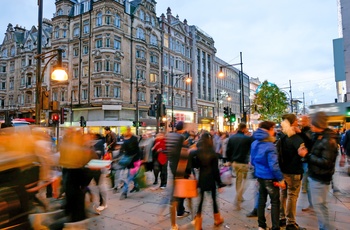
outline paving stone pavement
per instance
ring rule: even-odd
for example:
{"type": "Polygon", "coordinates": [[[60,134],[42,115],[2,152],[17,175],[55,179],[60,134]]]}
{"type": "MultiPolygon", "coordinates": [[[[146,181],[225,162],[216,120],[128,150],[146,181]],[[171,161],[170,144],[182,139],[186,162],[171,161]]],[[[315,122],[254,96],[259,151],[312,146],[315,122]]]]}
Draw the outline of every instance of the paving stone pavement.
{"type": "MultiPolygon", "coordinates": [[[[155,230],[170,229],[169,206],[164,206],[160,205],[163,198],[166,197],[167,191],[151,186],[136,193],[128,193],[128,198],[124,200],[119,200],[120,193],[113,194],[112,190],[108,190],[108,208],[99,215],[95,213],[90,203],[87,208],[90,222],[87,229],[100,229],[133,230],[150,229],[155,230]]],[[[225,188],[223,193],[218,195],[218,200],[220,211],[225,221],[223,225],[218,227],[214,227],[213,222],[212,203],[208,193],[204,202],[203,213],[203,229],[258,229],[257,218],[247,218],[246,215],[253,207],[255,179],[249,179],[247,185],[247,189],[244,195],[245,200],[242,204],[242,208],[239,212],[234,210],[233,201],[235,194],[235,186],[225,188]]],[[[338,168],[334,176],[334,182],[335,186],[339,191],[329,191],[328,196],[330,217],[336,229],[343,230],[349,229],[350,219],[350,178],[346,173],[346,167],[342,168],[338,168]]],[[[318,230],[317,219],[313,212],[302,212],[301,209],[308,205],[306,193],[300,193],[297,206],[297,224],[310,230],[318,230]]],[[[191,223],[192,218],[191,215],[177,220],[180,229],[195,229],[191,223]]],[[[270,211],[266,210],[267,225],[271,227],[271,222],[270,211]]],[[[152,184],[153,180],[153,173],[147,172],[148,184],[152,184]]],[[[194,207],[197,207],[198,197],[193,200],[194,207]]],[[[105,182],[108,186],[108,178],[105,178],[105,182]]],[[[92,186],[92,190],[97,189],[92,186]]]]}

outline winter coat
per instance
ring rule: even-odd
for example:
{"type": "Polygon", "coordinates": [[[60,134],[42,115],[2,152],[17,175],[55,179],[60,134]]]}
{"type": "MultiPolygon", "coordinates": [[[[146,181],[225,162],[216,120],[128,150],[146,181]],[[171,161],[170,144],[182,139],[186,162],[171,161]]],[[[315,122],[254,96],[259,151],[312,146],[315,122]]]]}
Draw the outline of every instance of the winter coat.
{"type": "Polygon", "coordinates": [[[276,145],[277,149],[279,156],[278,154],[279,165],[282,172],[288,174],[303,174],[302,158],[298,155],[298,150],[300,146],[304,143],[303,139],[297,134],[295,134],[289,137],[287,135],[283,134],[279,140],[276,145]]]}
{"type": "Polygon", "coordinates": [[[200,147],[196,150],[191,151],[190,156],[189,165],[194,165],[199,168],[199,170],[198,187],[203,191],[211,191],[217,187],[222,187],[226,186],[221,182],[220,174],[218,166],[218,156],[213,149],[207,148],[205,149],[200,147]]]}
{"type": "Polygon", "coordinates": [[[272,138],[266,130],[260,128],[254,132],[253,137],[255,140],[251,146],[251,162],[255,169],[254,173],[257,178],[280,181],[283,180],[283,175],[280,169],[278,161],[278,156],[276,148],[274,144],[274,138],[272,138]]]}
{"type": "Polygon", "coordinates": [[[309,176],[313,179],[324,183],[329,184],[335,171],[335,162],[338,154],[337,141],[337,134],[331,130],[327,128],[323,132],[319,133],[315,133],[313,139],[313,147],[311,151],[305,157],[308,163],[308,170],[309,176]]]}
{"type": "Polygon", "coordinates": [[[248,164],[249,160],[249,158],[250,148],[253,141],[252,137],[245,135],[243,132],[239,131],[234,135],[233,135],[229,138],[226,151],[226,155],[229,161],[234,162],[245,164],[248,164]]]}
{"type": "Polygon", "coordinates": [[[126,155],[127,156],[134,156],[130,163],[127,167],[129,169],[134,167],[134,162],[135,162],[141,159],[141,154],[139,150],[139,146],[138,139],[137,137],[133,135],[128,139],[124,139],[124,141],[121,147],[120,151],[121,153],[126,155]]]}

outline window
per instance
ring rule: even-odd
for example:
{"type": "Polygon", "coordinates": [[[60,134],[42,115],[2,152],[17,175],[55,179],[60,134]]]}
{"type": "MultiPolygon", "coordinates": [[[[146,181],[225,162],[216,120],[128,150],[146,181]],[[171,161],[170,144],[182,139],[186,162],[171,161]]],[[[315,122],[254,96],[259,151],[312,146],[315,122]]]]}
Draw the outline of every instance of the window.
{"type": "Polygon", "coordinates": [[[79,25],[74,25],[73,34],[73,36],[79,36],[79,32],[80,28],[79,30],[79,25]]]}
{"type": "Polygon", "coordinates": [[[106,38],[106,47],[110,47],[110,38],[106,38]]]}
{"type": "Polygon", "coordinates": [[[146,15],[145,21],[147,22],[150,22],[150,16],[147,12],[146,15]]]}
{"type": "Polygon", "coordinates": [[[5,73],[6,71],[6,64],[3,64],[1,67],[1,72],[5,73]]]}
{"type": "Polygon", "coordinates": [[[150,55],[150,62],[154,64],[158,64],[158,56],[152,53],[150,55]]]}
{"type": "Polygon", "coordinates": [[[94,88],[94,97],[98,97],[97,98],[102,96],[101,92],[102,88],[101,90],[101,85],[99,84],[100,85],[95,85],[94,88]]]}
{"type": "Polygon", "coordinates": [[[15,68],[15,63],[16,62],[12,61],[10,63],[10,72],[14,72],[15,68]]]}
{"type": "Polygon", "coordinates": [[[79,74],[78,68],[79,67],[75,66],[73,68],[73,78],[78,78],[78,72],[79,74]]]}
{"type": "Polygon", "coordinates": [[[89,52],[88,45],[83,45],[83,54],[88,54],[89,52]]]}
{"type": "Polygon", "coordinates": [[[105,71],[110,71],[110,62],[111,61],[107,60],[105,62],[105,71]]]}
{"type": "Polygon", "coordinates": [[[151,45],[155,45],[155,47],[158,43],[156,35],[152,34],[151,33],[150,39],[150,43],[151,45]]]}
{"type": "Polygon", "coordinates": [[[158,78],[158,75],[156,74],[152,74],[154,73],[150,74],[150,82],[157,82],[158,78]]]}
{"type": "Polygon", "coordinates": [[[14,80],[12,77],[10,80],[10,88],[9,86],[10,90],[12,90],[14,89],[14,80]]]}
{"type": "Polygon", "coordinates": [[[113,90],[113,97],[116,98],[120,98],[121,96],[121,88],[119,84],[115,84],[113,90]]]}
{"type": "Polygon", "coordinates": [[[120,22],[121,24],[120,20],[120,16],[117,14],[115,14],[114,23],[115,26],[119,28],[120,28],[120,22]]]}
{"type": "Polygon", "coordinates": [[[121,41],[120,37],[115,37],[114,40],[114,49],[120,50],[121,48],[121,41]]]}
{"type": "Polygon", "coordinates": [[[109,93],[110,86],[109,85],[105,85],[105,96],[108,97],[109,97],[110,94],[109,93]]]}
{"type": "Polygon", "coordinates": [[[145,33],[143,29],[139,27],[138,26],[137,31],[136,38],[143,40],[145,40],[145,33]]]}
{"type": "Polygon", "coordinates": [[[88,34],[90,29],[89,24],[89,20],[85,20],[83,23],[83,32],[84,34],[88,34]]]}
{"type": "Polygon", "coordinates": [[[102,71],[102,61],[100,60],[96,61],[95,62],[95,72],[99,72],[102,71]]]}
{"type": "Polygon", "coordinates": [[[105,16],[105,21],[106,25],[110,25],[111,23],[111,17],[112,16],[109,15],[105,16]]]}
{"type": "Polygon", "coordinates": [[[57,14],[57,16],[63,15],[63,10],[62,9],[58,9],[57,14]]]}
{"type": "Polygon", "coordinates": [[[15,46],[12,46],[10,50],[10,52],[12,57],[15,56],[15,46]]]}
{"type": "Polygon", "coordinates": [[[146,59],[145,58],[145,52],[142,50],[136,50],[136,58],[146,59]]]}
{"type": "Polygon", "coordinates": [[[79,54],[78,48],[76,47],[74,48],[73,49],[73,56],[77,57],[79,54]]]}
{"type": "Polygon", "coordinates": [[[137,69],[136,72],[136,77],[140,79],[145,79],[145,71],[143,70],[137,69]]]}
{"type": "Polygon", "coordinates": [[[101,26],[102,24],[102,14],[100,11],[97,15],[96,20],[96,26],[101,26]]]}
{"type": "Polygon", "coordinates": [[[64,102],[65,100],[65,91],[61,91],[61,101],[64,102]]]}
{"type": "Polygon", "coordinates": [[[155,26],[155,21],[154,17],[151,17],[151,24],[154,28],[155,26]]]}
{"type": "Polygon", "coordinates": [[[59,28],[57,25],[54,30],[54,36],[56,39],[59,38],[59,28]]]}
{"type": "Polygon", "coordinates": [[[32,75],[27,75],[27,86],[31,86],[32,84],[32,75]]]}
{"type": "Polygon", "coordinates": [[[142,10],[139,11],[139,16],[141,21],[144,21],[145,17],[144,19],[145,15],[144,17],[144,11],[142,10]]]}
{"type": "Polygon", "coordinates": [[[7,57],[7,49],[5,49],[7,48],[3,49],[2,53],[2,57],[7,57]]]}
{"type": "Polygon", "coordinates": [[[52,94],[52,99],[53,101],[57,101],[58,97],[57,93],[55,90],[52,94]]]}
{"type": "Polygon", "coordinates": [[[101,48],[102,46],[102,36],[100,35],[96,37],[95,43],[95,47],[97,48],[101,48]]]}
{"type": "Polygon", "coordinates": [[[120,63],[118,62],[114,62],[113,71],[115,73],[120,74],[121,70],[120,72],[120,63]]]}
{"type": "Polygon", "coordinates": [[[67,36],[67,31],[65,30],[63,30],[63,38],[66,38],[67,36]]]}
{"type": "Polygon", "coordinates": [[[82,92],[82,100],[87,100],[88,93],[87,89],[83,89],[82,92]]]}
{"type": "Polygon", "coordinates": [[[1,84],[1,88],[0,89],[2,90],[6,90],[6,81],[2,81],[1,84]]]}

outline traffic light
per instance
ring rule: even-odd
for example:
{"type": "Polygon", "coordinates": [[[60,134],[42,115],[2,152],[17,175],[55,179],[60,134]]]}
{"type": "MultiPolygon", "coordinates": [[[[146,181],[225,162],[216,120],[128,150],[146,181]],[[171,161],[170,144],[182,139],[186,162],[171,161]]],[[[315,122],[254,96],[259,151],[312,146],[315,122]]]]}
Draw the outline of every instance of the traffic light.
{"type": "Polygon", "coordinates": [[[155,117],[156,115],[156,108],[155,104],[151,104],[151,106],[150,106],[147,114],[149,115],[147,116],[151,116],[155,117]]]}
{"type": "Polygon", "coordinates": [[[64,123],[67,119],[69,110],[68,108],[61,108],[60,115],[60,123],[63,124],[64,124],[64,123]]]}
{"type": "Polygon", "coordinates": [[[133,121],[133,127],[136,127],[136,121],[133,121]]]}
{"type": "Polygon", "coordinates": [[[53,114],[52,115],[52,120],[54,124],[58,124],[59,120],[59,114],[55,113],[53,114]]]}
{"type": "Polygon", "coordinates": [[[344,116],[350,116],[350,107],[346,107],[346,115],[344,116]]]}
{"type": "Polygon", "coordinates": [[[81,115],[80,120],[80,127],[86,127],[86,121],[83,115],[82,117],[81,115]]]}
{"type": "Polygon", "coordinates": [[[232,123],[236,121],[236,114],[230,114],[230,122],[232,123]]]}
{"type": "Polygon", "coordinates": [[[228,117],[229,113],[229,107],[227,106],[228,107],[224,107],[224,117],[228,117]]]}

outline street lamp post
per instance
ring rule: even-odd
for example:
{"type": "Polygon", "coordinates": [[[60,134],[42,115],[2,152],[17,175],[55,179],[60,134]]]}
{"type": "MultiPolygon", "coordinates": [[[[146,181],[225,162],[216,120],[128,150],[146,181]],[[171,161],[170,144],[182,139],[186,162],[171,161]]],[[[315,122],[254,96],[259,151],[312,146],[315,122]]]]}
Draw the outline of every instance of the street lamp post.
{"type": "Polygon", "coordinates": [[[42,83],[45,70],[48,64],[53,58],[57,56],[57,64],[54,71],[51,75],[51,80],[64,81],[68,79],[68,75],[62,67],[62,55],[63,49],[55,49],[48,52],[42,53],[42,32],[43,10],[43,0],[38,0],[38,25],[37,48],[37,54],[34,59],[37,59],[36,74],[36,92],[35,115],[35,123],[39,125],[40,123],[40,116],[42,105],[42,83]],[[48,58],[49,59],[41,72],[41,61],[48,58]],[[56,54],[47,55],[51,53],[56,51],[56,54]]]}
{"type": "Polygon", "coordinates": [[[172,82],[171,87],[172,92],[171,95],[171,101],[172,118],[171,122],[172,126],[172,132],[174,132],[174,125],[175,127],[174,120],[174,88],[180,79],[182,79],[186,77],[187,75],[186,82],[186,83],[190,83],[191,81],[191,77],[190,79],[189,73],[186,73],[182,75],[175,75],[173,71],[173,67],[172,66],[171,75],[172,82]],[[174,84],[174,77],[178,77],[175,82],[174,84]]]}
{"type": "Polygon", "coordinates": [[[219,78],[223,78],[224,77],[223,68],[227,68],[227,67],[240,65],[239,78],[240,97],[240,112],[242,115],[242,121],[245,122],[246,122],[246,112],[244,109],[245,105],[244,107],[244,78],[243,67],[242,56],[242,52],[240,52],[240,63],[224,65],[225,66],[220,66],[220,71],[218,75],[219,78]]]}

